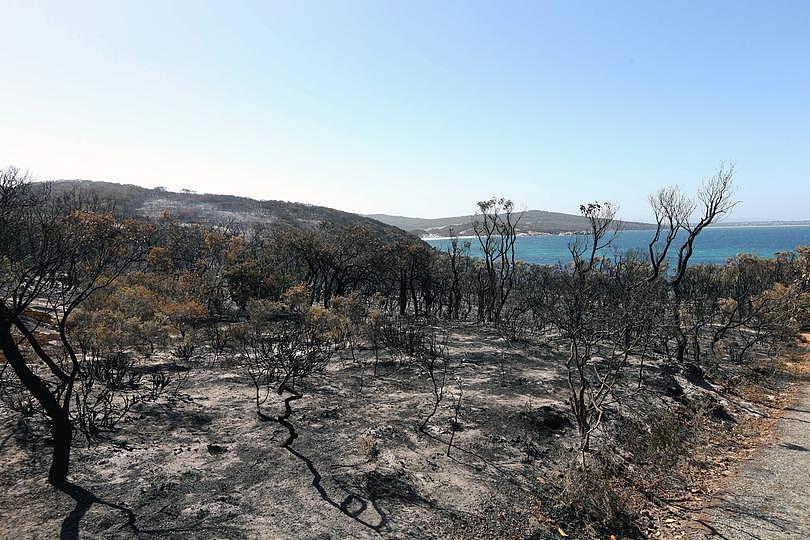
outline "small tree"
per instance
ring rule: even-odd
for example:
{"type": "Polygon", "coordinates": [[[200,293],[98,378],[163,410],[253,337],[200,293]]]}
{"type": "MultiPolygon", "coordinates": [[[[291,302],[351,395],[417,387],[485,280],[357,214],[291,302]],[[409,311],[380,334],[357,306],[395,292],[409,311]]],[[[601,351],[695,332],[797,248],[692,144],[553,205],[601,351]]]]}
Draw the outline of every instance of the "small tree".
{"type": "Polygon", "coordinates": [[[460,376],[457,380],[457,389],[453,401],[453,409],[454,415],[451,421],[451,433],[447,449],[446,454],[449,458],[451,452],[456,432],[459,428],[459,418],[463,395],[463,382],[460,376]]]}
{"type": "Polygon", "coordinates": [[[698,205],[680,192],[677,187],[665,188],[649,198],[656,217],[656,231],[649,245],[650,270],[648,278],[649,283],[661,280],[671,299],[672,328],[676,342],[675,361],[681,366],[684,362],[688,344],[687,335],[682,324],[682,307],[684,299],[683,283],[690,260],[693,254],[695,241],[704,229],[728,213],[736,204],[733,185],[734,167],[721,164],[714,176],[704,182],[698,194],[702,209],[696,222],[691,217],[698,205]],[[673,270],[666,272],[667,257],[674,248],[677,254],[673,270]]]}
{"type": "Polygon", "coordinates": [[[514,277],[516,230],[522,214],[514,216],[514,203],[509,199],[493,197],[489,200],[479,202],[474,227],[475,233],[484,257],[485,271],[479,306],[479,320],[489,322],[498,322],[501,312],[512,290],[514,277]]]}
{"type": "Polygon", "coordinates": [[[243,364],[254,385],[257,411],[261,418],[269,418],[262,411],[262,407],[273,389],[279,396],[288,391],[299,396],[295,383],[323,369],[334,354],[340,335],[340,327],[337,316],[328,310],[307,305],[308,292],[304,286],[290,288],[283,296],[283,301],[252,300],[247,306],[249,317],[248,323],[242,326],[237,333],[237,341],[243,364]]]}
{"type": "Polygon", "coordinates": [[[160,306],[160,310],[172,323],[179,333],[181,338],[185,340],[187,332],[204,318],[207,313],[206,309],[201,303],[196,300],[182,300],[178,301],[170,300],[160,306]]]}
{"type": "Polygon", "coordinates": [[[460,318],[461,305],[463,300],[463,281],[468,270],[471,265],[469,254],[471,243],[468,241],[460,241],[457,234],[451,229],[450,232],[450,244],[447,250],[451,278],[450,282],[448,304],[448,318],[455,320],[460,318]]]}
{"type": "Polygon", "coordinates": [[[419,431],[424,432],[428,423],[436,413],[443,399],[450,365],[446,342],[446,337],[441,340],[432,332],[419,346],[414,358],[418,367],[430,382],[433,400],[432,409],[419,425],[419,431]]]}
{"type": "Polygon", "coordinates": [[[632,352],[644,348],[643,344],[650,334],[650,319],[646,309],[649,305],[646,289],[634,286],[639,280],[643,266],[633,257],[606,259],[599,254],[610,246],[616,231],[614,206],[608,203],[581,205],[581,211],[590,224],[590,235],[570,243],[572,263],[566,267],[560,267],[556,275],[556,297],[551,306],[551,320],[568,344],[568,356],[565,364],[569,393],[568,401],[577,425],[580,441],[579,455],[581,467],[585,467],[592,433],[600,427],[606,408],[619,400],[617,388],[624,376],[632,352]]]}
{"type": "Polygon", "coordinates": [[[76,426],[83,430],[90,424],[96,398],[106,402],[113,388],[99,376],[92,364],[97,360],[78,353],[69,330],[69,321],[74,312],[93,295],[107,288],[126,270],[144,259],[153,227],[133,221],[119,221],[96,204],[76,194],[60,199],[50,197],[47,187],[34,189],[27,175],[13,168],[0,171],[0,275],[0,348],[21,383],[42,408],[50,424],[54,443],[53,456],[48,478],[51,483],[61,486],[67,479],[73,433],[76,426]],[[58,344],[43,343],[36,330],[41,324],[53,327],[58,332],[58,344]],[[30,317],[36,311],[37,318],[30,317]]]}
{"type": "Polygon", "coordinates": [[[380,357],[379,356],[380,348],[384,346],[384,329],[386,318],[385,314],[381,305],[381,295],[377,294],[372,298],[372,304],[368,310],[364,321],[366,332],[374,353],[374,360],[373,375],[377,377],[380,357]]]}
{"type": "Polygon", "coordinates": [[[366,360],[363,355],[358,354],[363,337],[364,323],[366,319],[366,310],[361,297],[356,291],[346,296],[336,296],[332,298],[331,303],[332,310],[337,316],[335,321],[339,326],[340,339],[345,350],[349,352],[352,361],[360,370],[360,377],[359,393],[362,394],[365,378],[366,360]]]}

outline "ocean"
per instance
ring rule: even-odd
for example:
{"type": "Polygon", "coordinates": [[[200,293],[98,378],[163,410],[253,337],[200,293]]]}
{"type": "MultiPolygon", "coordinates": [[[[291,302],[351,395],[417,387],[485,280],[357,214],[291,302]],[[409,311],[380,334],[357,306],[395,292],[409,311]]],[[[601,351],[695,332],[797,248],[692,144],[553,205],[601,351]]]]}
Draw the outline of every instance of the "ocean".
{"type": "MultiPolygon", "coordinates": [[[[773,257],[777,252],[792,251],[797,247],[810,245],[810,225],[803,226],[754,226],[714,227],[706,229],[699,235],[694,245],[694,251],[690,264],[710,264],[723,263],[729,258],[742,253],[746,253],[762,257],[773,257]]],[[[568,247],[574,236],[523,236],[516,239],[516,258],[533,264],[553,264],[569,262],[571,258],[568,247]]],[[[647,246],[654,231],[626,231],[620,233],[614,241],[612,249],[614,253],[625,253],[632,250],[642,250],[646,255],[647,246]]],[[[449,239],[431,239],[426,241],[437,249],[446,250],[450,243],[449,239]]],[[[461,239],[471,242],[471,255],[482,256],[477,238],[461,239]]],[[[611,250],[603,253],[609,255],[611,250]]]]}

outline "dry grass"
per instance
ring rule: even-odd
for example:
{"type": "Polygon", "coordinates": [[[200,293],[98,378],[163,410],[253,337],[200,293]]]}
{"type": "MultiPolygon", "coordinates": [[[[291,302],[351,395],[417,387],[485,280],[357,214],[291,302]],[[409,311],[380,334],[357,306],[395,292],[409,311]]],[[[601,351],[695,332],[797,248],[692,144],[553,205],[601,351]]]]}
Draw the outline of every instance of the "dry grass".
{"type": "Polygon", "coordinates": [[[636,520],[625,496],[616,485],[616,479],[607,468],[599,464],[593,464],[586,468],[572,467],[564,473],[560,498],[561,505],[569,512],[581,520],[585,530],[594,538],[599,538],[611,533],[615,533],[621,536],[637,533],[635,525],[636,520]]]}
{"type": "Polygon", "coordinates": [[[367,461],[372,461],[379,455],[380,451],[378,442],[378,438],[370,434],[361,436],[357,440],[357,455],[367,461]]]}

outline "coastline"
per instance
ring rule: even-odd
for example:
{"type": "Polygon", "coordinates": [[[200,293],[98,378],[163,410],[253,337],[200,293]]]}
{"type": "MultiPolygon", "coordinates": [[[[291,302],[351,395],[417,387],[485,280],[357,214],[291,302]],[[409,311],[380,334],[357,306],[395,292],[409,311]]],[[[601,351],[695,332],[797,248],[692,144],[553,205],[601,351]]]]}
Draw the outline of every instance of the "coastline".
{"type": "MultiPolygon", "coordinates": [[[[532,233],[521,233],[515,234],[519,238],[542,237],[555,237],[575,236],[585,234],[587,234],[587,231],[578,231],[576,232],[544,233],[540,232],[532,233]]],[[[436,236],[424,235],[419,238],[424,241],[433,240],[449,240],[453,238],[449,236],[436,236]]],[[[460,239],[476,239],[476,235],[461,235],[454,237],[460,239]]],[[[637,231],[641,229],[633,229],[637,231]]]]}
{"type": "MultiPolygon", "coordinates": [[[[802,223],[793,223],[780,224],[778,223],[746,224],[742,225],[724,224],[712,225],[706,229],[752,229],[775,228],[810,228],[810,222],[802,223]]],[[[517,234],[518,237],[543,237],[566,236],[574,236],[587,234],[587,231],[577,231],[575,232],[545,233],[540,232],[522,233],[517,234]]],[[[419,238],[424,241],[435,240],[449,240],[453,237],[447,236],[441,236],[423,235],[419,238]]],[[[619,232],[644,231],[655,231],[654,227],[649,229],[637,229],[623,230],[619,232]]],[[[476,235],[460,235],[455,238],[464,239],[475,239],[476,235]]]]}

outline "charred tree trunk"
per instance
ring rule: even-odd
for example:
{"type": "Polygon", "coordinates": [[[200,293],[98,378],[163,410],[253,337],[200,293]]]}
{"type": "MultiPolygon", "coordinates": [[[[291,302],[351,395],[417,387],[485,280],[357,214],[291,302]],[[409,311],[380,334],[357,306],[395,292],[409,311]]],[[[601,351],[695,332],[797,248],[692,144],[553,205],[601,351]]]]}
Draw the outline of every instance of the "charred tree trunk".
{"type": "Polygon", "coordinates": [[[63,408],[43,380],[29,368],[23,356],[11,331],[11,323],[3,323],[0,327],[0,348],[20,381],[44,409],[51,422],[51,427],[54,444],[54,450],[48,480],[51,484],[62,485],[67,479],[73,430],[66,404],[63,408]]]}
{"type": "Polygon", "coordinates": [[[400,316],[405,315],[407,307],[408,300],[407,293],[407,283],[404,269],[400,271],[400,277],[399,306],[400,316]]]}
{"type": "Polygon", "coordinates": [[[51,418],[52,426],[52,434],[54,442],[54,447],[51,465],[49,470],[48,481],[52,484],[58,486],[66,482],[69,468],[73,431],[73,427],[67,412],[63,412],[58,418],[51,418]]]}

